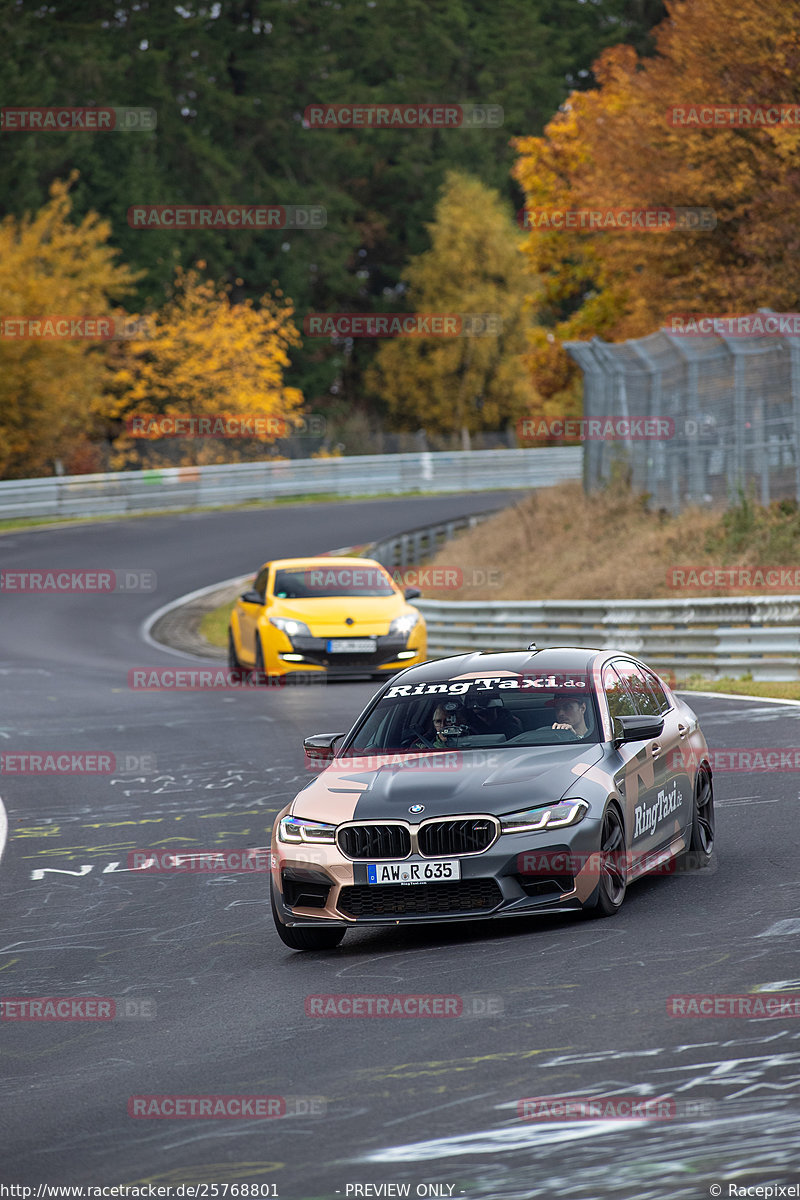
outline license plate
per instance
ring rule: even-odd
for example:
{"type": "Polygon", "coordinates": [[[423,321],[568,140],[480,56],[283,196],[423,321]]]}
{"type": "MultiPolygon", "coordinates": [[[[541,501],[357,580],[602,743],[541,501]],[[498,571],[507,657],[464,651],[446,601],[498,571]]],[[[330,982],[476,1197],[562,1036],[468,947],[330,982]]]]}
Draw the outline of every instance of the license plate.
{"type": "Polygon", "coordinates": [[[461,865],[459,860],[431,860],[424,862],[385,862],[374,864],[367,864],[368,883],[380,885],[391,884],[421,884],[449,880],[457,880],[461,878],[461,865]]]}
{"type": "Polygon", "coordinates": [[[327,653],[374,653],[377,649],[377,643],[375,638],[359,638],[357,639],[330,639],[327,643],[327,653]]]}

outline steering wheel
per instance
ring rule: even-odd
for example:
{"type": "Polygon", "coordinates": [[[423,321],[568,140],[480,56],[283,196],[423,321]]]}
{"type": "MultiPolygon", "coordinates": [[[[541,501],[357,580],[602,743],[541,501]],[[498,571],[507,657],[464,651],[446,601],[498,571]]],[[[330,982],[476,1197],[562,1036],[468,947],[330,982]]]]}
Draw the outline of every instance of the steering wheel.
{"type": "Polygon", "coordinates": [[[417,741],[422,741],[426,747],[433,749],[434,747],[432,742],[422,730],[415,726],[407,737],[402,742],[402,749],[409,749],[418,748],[413,743],[417,741]]]}

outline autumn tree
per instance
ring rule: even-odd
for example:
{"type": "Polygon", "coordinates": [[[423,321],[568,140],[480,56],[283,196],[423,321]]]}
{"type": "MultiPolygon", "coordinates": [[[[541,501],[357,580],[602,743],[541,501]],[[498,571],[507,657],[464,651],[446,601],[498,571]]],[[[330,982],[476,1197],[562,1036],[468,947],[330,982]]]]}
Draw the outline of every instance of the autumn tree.
{"type": "Polygon", "coordinates": [[[413,258],[404,273],[409,307],[420,313],[461,314],[489,314],[499,332],[481,335],[400,338],[382,343],[366,383],[380,396],[396,428],[404,430],[424,429],[441,434],[499,429],[525,412],[530,400],[530,382],[521,357],[525,348],[526,296],[530,288],[521,251],[521,238],[511,215],[498,193],[471,177],[457,172],[449,173],[435,212],[435,220],[428,228],[432,248],[413,258]]]}
{"type": "Polygon", "coordinates": [[[119,344],[113,364],[113,401],[98,408],[98,417],[115,430],[113,467],[139,465],[145,445],[147,465],[179,462],[205,464],[264,457],[266,447],[291,432],[303,402],[302,392],[283,383],[291,348],[299,343],[292,306],[279,289],[262,296],[258,305],[249,299],[233,304],[229,287],[216,284],[199,273],[206,264],[199,262],[196,269],[177,269],[173,294],[165,305],[155,313],[130,318],[141,326],[141,335],[119,344]],[[177,453],[175,443],[165,443],[159,426],[148,417],[214,417],[218,415],[267,418],[258,437],[243,440],[212,437],[183,440],[177,453]],[[138,429],[147,436],[141,438],[131,431],[138,429]],[[134,418],[144,419],[144,424],[134,425],[134,418]]]}
{"type": "MultiPolygon", "coordinates": [[[[604,46],[627,40],[641,48],[661,12],[660,0],[504,0],[503,4],[463,3],[459,0],[293,0],[289,3],[157,3],[152,0],[115,0],[114,5],[77,0],[0,0],[0,37],[4,51],[0,105],[126,105],[155,108],[157,129],[127,134],[4,134],[0,159],[0,205],[17,216],[44,203],[48,183],[76,165],[82,174],[75,190],[76,213],[96,210],[114,222],[113,239],[125,261],[145,270],[133,307],[159,306],[172,281],[174,265],[204,259],[211,278],[244,281],[239,293],[256,299],[274,277],[299,311],[379,311],[409,257],[423,250],[437,192],[448,169],[465,170],[512,197],[510,136],[539,132],[571,89],[592,86],[591,63],[604,46]],[[329,215],[326,228],[267,235],[262,231],[183,228],[139,230],[127,225],[126,210],[137,202],[322,204],[329,215]],[[309,129],[302,120],[309,104],[428,103],[441,101],[502,105],[504,124],[452,130],[309,129]]],[[[376,346],[365,342],[345,365],[335,347],[308,339],[294,356],[290,379],[311,400],[336,393],[350,405],[363,394],[363,370],[376,346]]]]}
{"type": "Polygon", "coordinates": [[[797,104],[800,99],[800,5],[766,6],[758,0],[743,0],[732,7],[723,0],[671,0],[668,19],[655,31],[656,56],[641,61],[630,47],[619,46],[605,52],[593,68],[599,88],[571,95],[540,137],[517,139],[519,158],[513,172],[526,193],[526,209],[608,209],[700,206],[714,209],[717,227],[711,232],[676,230],[654,233],[619,230],[588,232],[533,228],[526,238],[526,253],[541,287],[530,364],[538,394],[556,400],[574,396],[576,371],[560,342],[599,335],[614,341],[651,333],[674,312],[745,312],[761,306],[795,311],[800,293],[800,246],[796,218],[800,189],[800,135],[797,124],[723,126],[692,123],[689,117],[668,120],[668,110],[718,106],[797,104]]]}
{"type": "Polygon", "coordinates": [[[36,213],[18,218],[7,216],[0,224],[0,299],[3,335],[0,339],[0,477],[15,478],[52,474],[59,459],[67,471],[98,468],[90,437],[92,407],[104,387],[106,341],[83,335],[117,330],[116,319],[123,314],[111,301],[132,291],[137,275],[115,260],[119,253],[107,245],[111,224],[90,211],[79,223],[72,222],[71,179],[52,184],[48,203],[36,213]],[[48,323],[35,319],[76,317],[78,324],[48,323]],[[108,317],[105,327],[96,321],[108,317]]]}

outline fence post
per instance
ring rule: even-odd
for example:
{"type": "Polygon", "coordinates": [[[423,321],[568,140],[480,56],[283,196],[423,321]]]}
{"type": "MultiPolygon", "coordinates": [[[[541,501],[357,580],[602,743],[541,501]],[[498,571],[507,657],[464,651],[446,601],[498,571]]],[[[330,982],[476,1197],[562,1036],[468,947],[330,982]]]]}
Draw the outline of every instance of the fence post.
{"type": "MultiPolygon", "coordinates": [[[[648,377],[648,411],[647,416],[652,417],[660,416],[661,394],[662,396],[661,377],[651,356],[638,341],[634,340],[629,343],[631,348],[643,363],[648,377]]],[[[655,500],[657,488],[655,471],[656,463],[656,453],[648,446],[646,450],[645,488],[651,502],[655,500]]]]}
{"type": "MultiPolygon", "coordinates": [[[[564,342],[564,348],[582,370],[583,376],[583,417],[587,419],[604,416],[611,409],[605,402],[605,394],[608,384],[608,371],[596,352],[596,347],[602,345],[601,339],[595,338],[590,342],[564,342]]],[[[598,489],[602,482],[602,446],[586,440],[583,445],[583,489],[586,494],[598,489]]]]}

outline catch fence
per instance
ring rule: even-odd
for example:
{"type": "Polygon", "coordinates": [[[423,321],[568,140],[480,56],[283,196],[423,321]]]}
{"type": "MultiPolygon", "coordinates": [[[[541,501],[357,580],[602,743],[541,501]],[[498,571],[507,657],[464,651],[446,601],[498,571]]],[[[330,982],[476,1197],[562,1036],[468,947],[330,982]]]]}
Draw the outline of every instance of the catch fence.
{"type": "Polygon", "coordinates": [[[669,423],[666,435],[646,439],[635,436],[617,441],[588,438],[584,444],[584,488],[590,492],[602,487],[619,468],[629,475],[633,488],[651,495],[651,506],[676,513],[690,505],[720,505],[749,492],[762,504],[789,497],[800,499],[800,316],[764,311],[716,321],[719,332],[695,333],[687,318],[676,319],[653,335],[612,345],[597,337],[588,342],[565,342],[565,348],[584,373],[584,418],[656,418],[669,423]]]}

